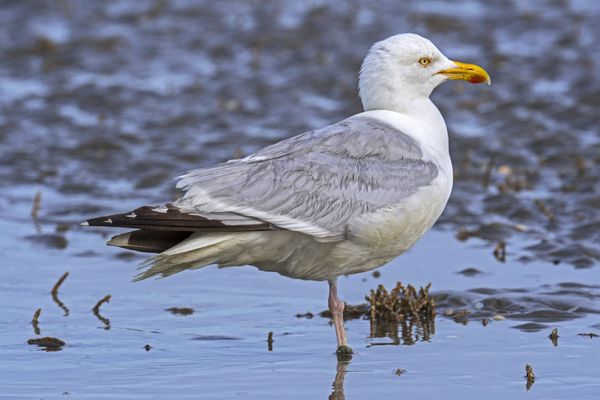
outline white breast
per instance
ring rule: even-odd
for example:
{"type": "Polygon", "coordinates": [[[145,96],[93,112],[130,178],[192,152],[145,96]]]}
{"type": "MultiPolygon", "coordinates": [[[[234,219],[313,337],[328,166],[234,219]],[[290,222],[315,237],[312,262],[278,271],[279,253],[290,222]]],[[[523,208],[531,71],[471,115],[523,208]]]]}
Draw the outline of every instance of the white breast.
{"type": "Polygon", "coordinates": [[[339,273],[348,274],[366,271],[380,266],[407,250],[425,233],[431,228],[444,210],[451,191],[453,174],[451,162],[448,151],[446,127],[441,117],[425,127],[422,122],[409,116],[389,111],[371,111],[367,113],[372,118],[377,118],[411,136],[420,144],[424,160],[433,162],[438,168],[438,175],[430,185],[422,187],[414,194],[404,199],[398,204],[357,218],[350,222],[348,230],[348,239],[338,244],[331,254],[333,264],[339,267],[339,273]]]}

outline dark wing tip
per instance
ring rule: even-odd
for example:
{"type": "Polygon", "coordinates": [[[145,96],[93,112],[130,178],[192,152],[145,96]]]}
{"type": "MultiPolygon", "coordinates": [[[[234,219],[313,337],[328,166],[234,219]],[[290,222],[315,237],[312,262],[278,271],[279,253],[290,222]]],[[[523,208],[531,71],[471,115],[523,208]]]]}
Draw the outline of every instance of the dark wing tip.
{"type": "Polygon", "coordinates": [[[83,226],[120,227],[130,228],[180,231],[193,232],[197,231],[216,232],[241,231],[272,230],[276,228],[266,222],[257,219],[253,220],[248,223],[247,218],[244,224],[238,221],[234,222],[226,222],[217,217],[211,219],[210,214],[204,215],[183,212],[178,208],[170,204],[163,207],[142,206],[128,213],[109,215],[90,219],[82,223],[83,226]]]}

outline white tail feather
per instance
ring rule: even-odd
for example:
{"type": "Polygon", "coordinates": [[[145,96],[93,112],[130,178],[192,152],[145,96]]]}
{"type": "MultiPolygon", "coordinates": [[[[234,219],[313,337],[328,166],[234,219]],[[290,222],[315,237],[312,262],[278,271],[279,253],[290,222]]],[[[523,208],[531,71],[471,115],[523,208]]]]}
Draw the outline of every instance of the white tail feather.
{"type": "Polygon", "coordinates": [[[229,246],[229,241],[235,236],[229,233],[217,233],[209,235],[203,234],[194,234],[187,239],[158,255],[151,257],[139,266],[144,271],[137,275],[134,280],[139,281],[155,275],[168,276],[186,269],[194,269],[218,262],[219,259],[225,249],[229,246]]]}

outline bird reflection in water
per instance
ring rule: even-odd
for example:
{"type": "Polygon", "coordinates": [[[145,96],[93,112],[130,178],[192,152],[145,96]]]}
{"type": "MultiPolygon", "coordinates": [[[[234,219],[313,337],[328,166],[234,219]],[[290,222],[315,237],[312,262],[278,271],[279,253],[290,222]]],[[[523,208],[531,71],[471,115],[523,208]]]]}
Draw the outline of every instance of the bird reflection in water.
{"type": "Polygon", "coordinates": [[[332,385],[332,391],[328,399],[331,400],[345,400],[344,387],[344,382],[347,369],[350,364],[351,360],[351,355],[338,355],[338,359],[335,378],[332,385]]]}
{"type": "MultiPolygon", "coordinates": [[[[377,338],[388,337],[392,339],[392,342],[380,343],[372,343],[368,346],[385,345],[411,345],[421,341],[430,341],[431,337],[435,334],[435,313],[431,313],[426,316],[422,314],[418,317],[401,319],[393,321],[379,321],[375,319],[371,319],[371,329],[370,338],[377,338]]],[[[336,372],[335,378],[332,384],[332,391],[328,399],[331,400],[345,400],[344,387],[345,377],[352,358],[352,354],[338,354],[336,372]]],[[[405,372],[399,369],[400,373],[405,372]]]]}

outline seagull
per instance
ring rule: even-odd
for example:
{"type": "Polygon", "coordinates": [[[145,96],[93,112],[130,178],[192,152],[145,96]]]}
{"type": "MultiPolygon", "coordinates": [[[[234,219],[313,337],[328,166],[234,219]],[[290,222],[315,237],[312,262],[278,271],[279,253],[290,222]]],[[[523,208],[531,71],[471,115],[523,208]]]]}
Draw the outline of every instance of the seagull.
{"type": "Polygon", "coordinates": [[[141,265],[142,272],[134,279],[139,280],[158,275],[164,277],[186,270],[216,264],[220,267],[252,265],[263,271],[272,271],[291,278],[329,282],[328,303],[336,333],[338,355],[352,354],[343,325],[344,302],[337,296],[337,276],[360,273],[380,267],[406,251],[431,228],[446,206],[452,188],[453,176],[445,120],[429,97],[435,87],[448,80],[462,80],[474,83],[491,83],[488,73],[479,66],[450,60],[429,40],[416,34],[407,33],[394,35],[373,45],[364,59],[359,75],[359,95],[365,111],[331,125],[306,132],[266,147],[247,157],[191,171],[179,177],[177,186],[185,192],[177,201],[158,206],[143,206],[125,213],[99,217],[83,222],[84,226],[122,227],[136,229],[113,237],[107,244],[137,251],[157,253],[141,265]]]}

